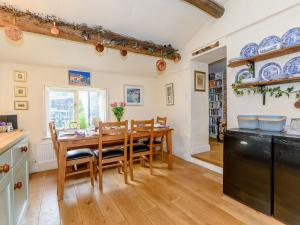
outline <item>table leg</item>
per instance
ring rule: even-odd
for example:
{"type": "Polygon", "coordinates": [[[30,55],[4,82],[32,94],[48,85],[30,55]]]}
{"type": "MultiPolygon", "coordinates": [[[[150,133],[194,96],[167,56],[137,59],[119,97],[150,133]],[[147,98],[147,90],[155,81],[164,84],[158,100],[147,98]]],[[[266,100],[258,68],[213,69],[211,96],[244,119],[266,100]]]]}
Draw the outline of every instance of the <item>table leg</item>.
{"type": "Polygon", "coordinates": [[[167,145],[168,161],[168,167],[171,171],[173,167],[172,158],[172,130],[169,130],[167,133],[167,145]]]}
{"type": "Polygon", "coordinates": [[[64,189],[66,170],[66,158],[67,148],[64,143],[61,143],[59,149],[59,153],[58,170],[58,178],[57,189],[58,199],[59,201],[63,200],[64,193],[64,189]]]}

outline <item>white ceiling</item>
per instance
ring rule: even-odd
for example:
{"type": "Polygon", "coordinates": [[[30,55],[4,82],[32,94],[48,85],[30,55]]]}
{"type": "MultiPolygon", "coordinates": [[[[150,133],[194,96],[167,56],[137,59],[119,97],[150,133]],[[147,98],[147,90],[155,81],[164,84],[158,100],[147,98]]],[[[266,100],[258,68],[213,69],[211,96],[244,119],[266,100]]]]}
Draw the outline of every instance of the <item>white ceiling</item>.
{"type": "MultiPolygon", "coordinates": [[[[16,6],[19,9],[51,15],[55,15],[70,22],[83,23],[90,25],[101,25],[105,28],[123,34],[146,40],[151,40],[158,43],[169,43],[178,48],[182,48],[192,37],[207,20],[212,20],[214,19],[197,8],[182,0],[0,0],[1,3],[5,3],[16,6]]],[[[226,0],[217,0],[222,4],[226,0]]]]}
{"type": "MultiPolygon", "coordinates": [[[[33,12],[55,15],[70,22],[83,23],[90,25],[101,25],[105,28],[120,33],[142,39],[149,40],[159,43],[170,43],[176,48],[181,48],[185,45],[207,20],[215,20],[198,9],[181,0],[4,0],[0,0],[0,3],[5,3],[13,5],[22,10],[29,10],[33,12]]],[[[129,75],[144,76],[157,76],[155,65],[157,58],[129,53],[126,59],[120,57],[119,51],[111,49],[106,49],[104,53],[99,54],[95,51],[93,46],[35,34],[25,33],[23,41],[19,43],[13,43],[6,38],[2,29],[0,27],[0,60],[18,63],[65,67],[70,68],[83,68],[96,71],[104,71],[129,75]]],[[[172,69],[176,64],[168,60],[168,70],[172,69]]],[[[227,0],[217,0],[223,3],[227,0]]]]}

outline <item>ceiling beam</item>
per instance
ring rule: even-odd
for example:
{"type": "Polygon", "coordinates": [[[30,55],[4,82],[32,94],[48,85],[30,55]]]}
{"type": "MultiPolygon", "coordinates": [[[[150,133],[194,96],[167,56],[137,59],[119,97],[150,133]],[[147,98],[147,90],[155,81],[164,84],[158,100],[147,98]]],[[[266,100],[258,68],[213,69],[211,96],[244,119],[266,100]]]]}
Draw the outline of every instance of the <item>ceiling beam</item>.
{"type": "Polygon", "coordinates": [[[215,18],[221,18],[223,15],[225,11],[225,9],[224,7],[213,0],[183,0],[197,7],[208,14],[214,17],[215,18]]]}
{"type": "Polygon", "coordinates": [[[164,56],[164,58],[173,60],[180,59],[180,53],[170,45],[164,45],[156,44],[150,41],[138,40],[138,39],[123,35],[105,29],[100,26],[91,27],[84,24],[76,24],[63,21],[55,16],[51,16],[34,13],[27,11],[21,11],[14,8],[12,6],[0,5],[0,28],[12,24],[14,15],[16,18],[16,25],[23,31],[44,35],[67,40],[89,44],[95,46],[101,41],[102,45],[106,47],[121,50],[127,50],[127,51],[156,57],[160,57],[164,56]],[[53,26],[54,21],[56,22],[56,26],[59,30],[59,34],[55,35],[51,34],[50,30],[53,26]]]}

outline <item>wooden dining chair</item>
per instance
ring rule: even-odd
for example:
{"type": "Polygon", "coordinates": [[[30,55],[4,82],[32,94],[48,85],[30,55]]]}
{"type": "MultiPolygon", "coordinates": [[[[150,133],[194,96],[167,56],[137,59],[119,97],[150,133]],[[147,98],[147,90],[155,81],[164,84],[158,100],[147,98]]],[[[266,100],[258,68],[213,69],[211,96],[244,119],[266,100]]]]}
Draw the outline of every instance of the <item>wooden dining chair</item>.
{"type": "Polygon", "coordinates": [[[153,174],[152,162],[153,158],[152,152],[154,135],[154,119],[150,120],[139,121],[131,120],[130,139],[130,172],[131,180],[133,180],[133,162],[134,158],[139,158],[143,160],[145,160],[149,162],[150,172],[150,174],[153,174]],[[135,143],[134,139],[145,139],[145,138],[149,139],[149,144],[139,143],[135,143]]]}
{"type": "MultiPolygon", "coordinates": [[[[157,155],[161,155],[161,159],[163,162],[164,158],[164,144],[165,136],[163,135],[164,136],[154,138],[153,143],[153,154],[157,155]]],[[[156,123],[162,125],[162,126],[166,126],[167,122],[167,117],[161,117],[157,116],[156,121],[156,123]]],[[[144,144],[148,144],[149,146],[149,139],[148,139],[144,141],[144,144]]]]}
{"type": "MultiPolygon", "coordinates": [[[[80,169],[77,171],[67,170],[66,168],[66,177],[89,172],[90,174],[90,180],[93,187],[94,183],[94,155],[92,151],[88,148],[79,148],[77,149],[68,150],[67,153],[67,157],[66,155],[67,160],[66,167],[68,168],[73,167],[78,165],[82,165],[86,164],[86,168],[82,169],[80,169]]],[[[59,150],[59,145],[57,131],[54,122],[50,122],[49,125],[50,132],[53,145],[56,155],[57,160],[58,162],[59,150]]]]}
{"type": "Polygon", "coordinates": [[[124,151],[124,149],[127,149],[128,137],[128,120],[123,122],[105,122],[107,123],[99,122],[99,142],[98,149],[94,152],[97,158],[97,162],[99,181],[99,189],[103,191],[103,169],[109,167],[121,166],[123,170],[125,183],[127,184],[127,151],[124,151]],[[105,142],[115,142],[117,146],[114,147],[110,145],[110,147],[103,147],[105,144],[105,142]],[[124,143],[120,147],[120,139],[124,143]]]}

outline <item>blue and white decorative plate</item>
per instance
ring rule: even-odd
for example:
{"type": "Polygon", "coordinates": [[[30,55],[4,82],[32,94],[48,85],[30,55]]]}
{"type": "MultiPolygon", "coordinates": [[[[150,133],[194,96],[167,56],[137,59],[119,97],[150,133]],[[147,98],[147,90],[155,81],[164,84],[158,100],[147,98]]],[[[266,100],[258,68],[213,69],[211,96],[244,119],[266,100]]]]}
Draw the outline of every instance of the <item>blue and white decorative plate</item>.
{"type": "Polygon", "coordinates": [[[300,76],[300,57],[295,57],[293,58],[286,63],[283,69],[283,73],[290,77],[296,77],[300,76]]]}
{"type": "Polygon", "coordinates": [[[285,75],[282,74],[282,70],[279,64],[273,62],[265,64],[262,68],[261,68],[259,72],[259,76],[261,81],[267,81],[284,78],[285,75]]]}
{"type": "Polygon", "coordinates": [[[243,69],[242,69],[236,74],[235,78],[235,82],[242,81],[244,79],[248,79],[253,78],[253,74],[249,72],[249,70],[245,68],[243,69]]]}
{"type": "Polygon", "coordinates": [[[250,43],[246,45],[246,47],[245,45],[241,51],[240,56],[244,58],[250,58],[257,55],[258,53],[258,45],[255,43],[250,43]]]}
{"type": "Polygon", "coordinates": [[[281,39],[277,36],[270,36],[265,38],[260,42],[259,46],[258,51],[259,54],[263,54],[268,52],[281,49],[282,44],[281,43],[281,39]]]}
{"type": "Polygon", "coordinates": [[[288,31],[282,36],[281,40],[283,47],[288,47],[293,46],[299,44],[300,44],[300,27],[295,27],[297,28],[293,28],[288,31]]]}

